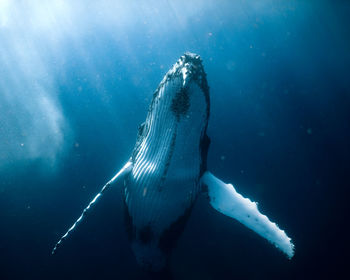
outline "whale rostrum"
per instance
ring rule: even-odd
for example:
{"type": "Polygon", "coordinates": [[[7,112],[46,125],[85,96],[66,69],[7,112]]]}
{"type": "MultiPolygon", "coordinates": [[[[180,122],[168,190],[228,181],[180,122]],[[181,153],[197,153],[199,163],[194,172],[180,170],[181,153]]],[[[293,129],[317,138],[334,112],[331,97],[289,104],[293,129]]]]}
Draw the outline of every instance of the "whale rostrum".
{"type": "Polygon", "coordinates": [[[137,261],[144,269],[151,271],[160,271],[167,267],[171,250],[182,231],[186,223],[198,195],[204,191],[208,194],[209,201],[213,208],[227,216],[235,219],[272,243],[290,258],[294,256],[294,246],[286,233],[264,215],[259,212],[257,204],[239,194],[231,184],[225,184],[207,170],[207,156],[210,140],[207,134],[207,129],[210,110],[209,88],[200,55],[186,52],[166,74],[154,93],[145,122],[140,125],[135,146],[128,161],[124,166],[101,190],[84,210],[82,214],[69,230],[63,235],[53,249],[53,254],[95,203],[110,186],[117,185],[123,188],[123,198],[125,206],[127,229],[133,251],[137,261]],[[117,184],[124,180],[124,184],[117,184]]]}

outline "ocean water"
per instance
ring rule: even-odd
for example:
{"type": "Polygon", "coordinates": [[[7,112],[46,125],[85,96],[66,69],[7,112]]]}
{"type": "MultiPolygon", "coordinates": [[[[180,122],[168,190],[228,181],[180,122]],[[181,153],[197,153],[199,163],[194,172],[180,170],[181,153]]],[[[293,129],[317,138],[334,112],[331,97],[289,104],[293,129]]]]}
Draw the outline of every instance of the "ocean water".
{"type": "Polygon", "coordinates": [[[195,52],[202,57],[210,89],[211,109],[208,131],[211,142],[208,157],[208,169],[224,181],[234,184],[240,193],[259,203],[259,209],[289,234],[295,245],[295,256],[291,261],[266,241],[237,222],[215,211],[209,204],[205,195],[200,195],[185,228],[172,253],[170,269],[174,279],[323,279],[346,279],[348,256],[347,230],[349,173],[350,85],[349,74],[350,58],[349,23],[350,5],[345,1],[275,1],[271,0],[233,1],[196,0],[191,1],[22,1],[0,0],[0,279],[154,279],[138,266],[131,250],[124,224],[124,207],[120,187],[111,188],[55,255],[51,256],[53,246],[80,214],[82,210],[106,182],[118,171],[129,157],[135,143],[138,126],[144,121],[152,95],[165,73],[185,51],[195,52]]]}

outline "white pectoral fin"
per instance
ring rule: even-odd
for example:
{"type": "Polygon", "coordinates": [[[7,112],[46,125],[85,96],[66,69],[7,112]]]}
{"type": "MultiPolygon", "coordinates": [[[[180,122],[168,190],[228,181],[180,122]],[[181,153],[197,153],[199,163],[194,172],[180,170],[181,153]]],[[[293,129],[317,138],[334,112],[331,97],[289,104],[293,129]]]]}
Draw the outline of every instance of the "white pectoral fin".
{"type": "Polygon", "coordinates": [[[268,240],[287,255],[289,259],[293,257],[294,253],[294,245],[284,231],[279,228],[276,223],[271,222],[268,217],[260,213],[257,207],[257,204],[239,194],[231,184],[226,184],[209,172],[205,172],[200,181],[207,186],[210,199],[210,204],[218,211],[230,217],[235,219],[268,240]]]}
{"type": "Polygon", "coordinates": [[[128,161],[116,175],[104,185],[100,192],[96,195],[88,205],[83,211],[79,218],[76,221],[60,239],[56,244],[52,251],[52,255],[53,253],[54,255],[58,248],[62,243],[68,236],[84,218],[90,209],[110,186],[118,181],[118,179],[122,178],[122,176],[130,172],[133,166],[131,161],[132,160],[128,161]]]}

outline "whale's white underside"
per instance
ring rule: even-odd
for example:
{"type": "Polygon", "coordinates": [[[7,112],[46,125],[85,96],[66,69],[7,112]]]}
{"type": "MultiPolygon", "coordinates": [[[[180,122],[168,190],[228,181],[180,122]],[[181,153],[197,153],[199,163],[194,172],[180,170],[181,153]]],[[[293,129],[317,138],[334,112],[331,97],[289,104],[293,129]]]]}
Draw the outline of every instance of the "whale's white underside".
{"type": "Polygon", "coordinates": [[[134,225],[138,228],[151,224],[154,234],[160,234],[182,215],[186,209],[191,206],[199,191],[200,164],[201,156],[199,135],[203,134],[203,124],[206,118],[206,102],[202,91],[196,83],[192,82],[188,87],[188,93],[191,100],[189,110],[178,120],[176,115],[170,109],[175,92],[181,91],[183,77],[179,76],[165,84],[159,89],[159,96],[155,99],[156,108],[150,112],[146,123],[148,131],[141,145],[140,150],[135,159],[134,167],[130,174],[125,187],[125,199],[134,225]]]}

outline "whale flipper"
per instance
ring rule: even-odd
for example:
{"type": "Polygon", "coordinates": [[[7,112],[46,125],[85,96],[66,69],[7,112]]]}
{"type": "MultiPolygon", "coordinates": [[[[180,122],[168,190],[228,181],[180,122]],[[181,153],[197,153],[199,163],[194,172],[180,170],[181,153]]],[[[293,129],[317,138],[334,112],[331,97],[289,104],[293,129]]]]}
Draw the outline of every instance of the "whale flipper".
{"type": "Polygon", "coordinates": [[[201,182],[208,187],[208,192],[210,200],[210,203],[215,209],[223,214],[235,219],[268,240],[288,256],[289,259],[293,257],[294,253],[294,246],[290,239],[283,230],[280,229],[277,225],[269,220],[268,217],[260,213],[257,207],[257,204],[239,194],[231,184],[226,184],[207,171],[202,175],[201,182]]]}
{"type": "Polygon", "coordinates": [[[76,221],[60,239],[56,244],[52,251],[52,255],[53,253],[54,255],[58,248],[62,243],[75,228],[77,224],[81,222],[86,215],[88,211],[97,201],[109,187],[115,183],[124,175],[130,172],[132,168],[132,161],[128,161],[116,175],[110,180],[105,184],[101,190],[88,205],[83,211],[79,218],[76,221]]]}

